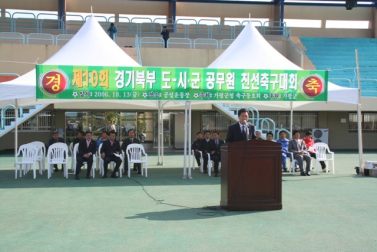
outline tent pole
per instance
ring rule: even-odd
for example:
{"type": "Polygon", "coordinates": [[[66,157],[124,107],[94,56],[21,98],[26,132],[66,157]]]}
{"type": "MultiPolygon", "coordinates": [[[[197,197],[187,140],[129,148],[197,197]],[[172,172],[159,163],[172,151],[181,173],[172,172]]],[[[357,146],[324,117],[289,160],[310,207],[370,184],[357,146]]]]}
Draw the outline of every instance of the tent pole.
{"type": "Polygon", "coordinates": [[[158,134],[157,138],[158,144],[158,160],[157,165],[160,165],[161,163],[160,156],[161,158],[160,153],[161,146],[160,142],[161,138],[160,131],[161,133],[160,126],[160,117],[161,105],[161,101],[158,101],[158,112],[157,116],[158,124],[158,134]]]}
{"type": "Polygon", "coordinates": [[[187,126],[188,134],[187,149],[189,154],[188,157],[188,167],[189,165],[188,172],[188,179],[192,179],[191,174],[191,163],[192,159],[191,150],[191,121],[192,117],[191,112],[192,107],[191,109],[192,102],[190,100],[189,102],[188,119],[188,128],[187,126]]]}
{"type": "Polygon", "coordinates": [[[15,151],[14,149],[15,155],[15,166],[17,161],[18,145],[18,101],[16,98],[15,103],[15,132],[15,151]]]}
{"type": "Polygon", "coordinates": [[[358,104],[357,108],[358,128],[358,139],[359,159],[359,173],[360,175],[364,174],[363,154],[363,150],[362,131],[362,124],[361,105],[361,93],[360,74],[359,64],[358,53],[358,49],[355,49],[356,63],[357,74],[358,86],[358,104]]]}
{"type": "Polygon", "coordinates": [[[184,156],[183,173],[183,179],[187,179],[187,167],[186,163],[187,157],[187,123],[188,105],[188,101],[186,101],[185,104],[184,121],[184,156]]]}
{"type": "Polygon", "coordinates": [[[293,103],[291,100],[290,104],[290,108],[291,106],[290,111],[290,130],[291,138],[293,138],[293,134],[292,136],[293,130],[293,103]]]}

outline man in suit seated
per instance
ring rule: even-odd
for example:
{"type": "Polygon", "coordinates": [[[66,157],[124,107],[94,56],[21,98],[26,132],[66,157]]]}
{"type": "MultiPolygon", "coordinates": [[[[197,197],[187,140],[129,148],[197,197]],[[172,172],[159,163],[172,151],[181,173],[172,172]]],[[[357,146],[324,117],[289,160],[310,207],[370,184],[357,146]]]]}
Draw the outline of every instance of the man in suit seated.
{"type": "Polygon", "coordinates": [[[255,126],[250,123],[248,123],[249,116],[248,112],[245,108],[241,108],[243,109],[238,110],[238,116],[239,122],[236,123],[229,126],[228,131],[228,133],[226,139],[226,143],[230,143],[238,141],[248,140],[252,139],[256,139],[255,132],[255,126]]]}
{"type": "Polygon", "coordinates": [[[271,141],[275,142],[277,141],[273,140],[273,133],[272,132],[268,132],[266,135],[266,139],[267,141],[271,141]]]}
{"type": "Polygon", "coordinates": [[[78,131],[77,138],[76,137],[73,141],[73,146],[74,148],[75,144],[79,143],[80,141],[84,139],[84,137],[85,133],[82,131],[78,131]]]}
{"type": "Polygon", "coordinates": [[[294,130],[293,133],[293,139],[289,141],[288,147],[288,151],[293,153],[294,159],[296,159],[300,168],[301,174],[301,176],[310,176],[310,166],[311,158],[307,151],[307,149],[305,143],[301,138],[300,140],[300,134],[298,130],[294,130]],[[304,172],[303,167],[303,160],[307,161],[306,162],[306,173],[304,172]]]}
{"type": "Polygon", "coordinates": [[[261,132],[258,130],[256,131],[255,132],[256,140],[266,140],[263,136],[262,138],[261,132]]]}
{"type": "MultiPolygon", "coordinates": [[[[305,137],[303,139],[306,145],[306,148],[309,150],[310,147],[314,148],[314,140],[312,138],[312,133],[313,132],[309,131],[307,133],[306,131],[305,137]]],[[[326,172],[326,165],[324,161],[320,161],[320,164],[322,168],[323,172],[326,172]]],[[[316,155],[315,151],[317,150],[313,149],[315,150],[309,151],[309,153],[310,156],[315,158],[316,160],[316,155]]]]}
{"type": "Polygon", "coordinates": [[[213,133],[213,142],[211,143],[214,143],[213,149],[210,154],[211,155],[211,159],[214,163],[214,167],[215,177],[218,177],[218,172],[219,162],[221,162],[221,154],[220,147],[225,143],[224,141],[220,139],[220,135],[219,132],[215,131],[213,133]]]}
{"type": "MultiPolygon", "coordinates": [[[[61,143],[65,143],[63,138],[59,137],[59,135],[57,131],[53,131],[52,138],[50,139],[48,144],[49,146],[49,148],[52,144],[60,142],[61,143]]],[[[58,170],[58,168],[57,164],[54,164],[55,172],[59,171],[58,170]]],[[[61,170],[63,171],[63,164],[61,170]]]]}
{"type": "Polygon", "coordinates": [[[107,178],[107,172],[108,164],[113,160],[116,164],[115,168],[111,176],[111,178],[119,178],[116,174],[119,170],[122,161],[120,157],[119,157],[121,149],[120,150],[120,145],[119,141],[116,140],[116,132],[112,130],[109,134],[109,140],[103,142],[101,150],[101,156],[104,161],[104,174],[102,178],[107,178]]]}
{"type": "MultiPolygon", "coordinates": [[[[128,138],[124,139],[121,148],[125,153],[124,160],[124,173],[125,175],[127,170],[128,172],[128,160],[126,156],[127,155],[126,150],[128,145],[133,144],[133,143],[140,144],[140,140],[136,138],[135,139],[135,134],[134,129],[130,129],[128,132],[128,138]]],[[[141,174],[141,164],[139,163],[134,163],[134,167],[133,169],[134,171],[138,171],[138,174],[141,174]]]]}
{"type": "Polygon", "coordinates": [[[291,157],[289,152],[288,151],[288,147],[289,141],[290,140],[286,139],[286,133],[283,131],[282,130],[279,134],[279,139],[276,141],[281,144],[282,148],[281,150],[282,152],[282,167],[284,172],[287,172],[286,161],[287,157],[291,157]]]}
{"type": "Polygon", "coordinates": [[[108,140],[108,132],[106,131],[102,131],[102,133],[101,138],[97,140],[96,145],[98,151],[99,147],[103,142],[108,140]]]}
{"type": "Polygon", "coordinates": [[[78,153],[76,155],[76,170],[75,179],[78,180],[80,179],[79,176],[80,171],[83,164],[83,162],[87,162],[87,170],[86,179],[90,179],[90,173],[92,168],[93,160],[93,155],[95,155],[96,151],[96,143],[92,138],[92,133],[88,130],[85,134],[85,139],[81,140],[79,143],[78,149],[78,153]]]}
{"type": "Polygon", "coordinates": [[[194,150],[194,155],[198,165],[199,168],[201,164],[200,161],[200,154],[199,152],[201,149],[202,134],[201,132],[197,132],[197,140],[196,140],[192,143],[191,150],[194,150]]]}
{"type": "Polygon", "coordinates": [[[208,172],[208,153],[210,153],[215,150],[215,145],[213,141],[213,140],[210,139],[210,133],[209,131],[205,131],[204,134],[204,139],[202,139],[200,145],[202,153],[203,159],[203,172],[206,173],[208,172]]]}

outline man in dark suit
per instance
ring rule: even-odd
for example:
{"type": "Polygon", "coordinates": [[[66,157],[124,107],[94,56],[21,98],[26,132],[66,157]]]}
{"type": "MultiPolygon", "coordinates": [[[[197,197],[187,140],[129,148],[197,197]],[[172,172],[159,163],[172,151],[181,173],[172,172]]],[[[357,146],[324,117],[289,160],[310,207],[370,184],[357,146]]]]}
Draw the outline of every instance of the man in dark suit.
{"type": "MultiPolygon", "coordinates": [[[[128,145],[135,143],[136,144],[140,144],[140,140],[136,138],[135,139],[135,134],[134,129],[130,129],[128,132],[128,138],[124,139],[122,144],[121,148],[125,154],[123,164],[124,162],[124,173],[125,175],[128,170],[128,162],[126,150],[128,145]]],[[[133,169],[134,171],[138,171],[138,174],[141,174],[141,164],[139,163],[134,163],[134,167],[133,169]]]]}
{"type": "Polygon", "coordinates": [[[210,154],[211,155],[211,159],[214,163],[214,167],[215,177],[218,177],[218,172],[219,162],[221,162],[221,154],[220,147],[225,143],[224,141],[220,139],[220,135],[219,132],[215,131],[213,133],[213,142],[214,144],[213,149],[210,154]]]}
{"type": "Polygon", "coordinates": [[[301,174],[301,176],[310,176],[310,168],[311,158],[309,154],[308,153],[305,142],[301,139],[300,138],[300,134],[298,130],[294,130],[293,133],[293,139],[289,141],[288,147],[288,151],[293,153],[294,158],[298,163],[300,168],[301,174]],[[303,160],[307,161],[306,162],[306,173],[304,172],[303,167],[303,160]]]}
{"type": "Polygon", "coordinates": [[[201,151],[201,144],[202,138],[202,134],[201,132],[197,132],[197,140],[192,143],[191,150],[194,150],[194,155],[198,165],[200,168],[201,163],[200,162],[200,155],[199,151],[201,151]]]}
{"type": "Polygon", "coordinates": [[[248,112],[245,108],[243,108],[238,111],[238,116],[239,122],[236,123],[229,126],[228,131],[228,133],[226,139],[226,143],[230,143],[238,141],[248,140],[252,139],[256,139],[255,132],[255,126],[248,122],[249,117],[248,112]]]}
{"type": "Polygon", "coordinates": [[[86,134],[82,131],[78,131],[77,138],[76,137],[73,141],[73,146],[76,146],[74,145],[78,143],[82,140],[85,139],[84,135],[86,134]]]}
{"type": "MultiPolygon", "coordinates": [[[[61,143],[65,143],[63,138],[59,137],[59,135],[57,131],[53,131],[52,138],[50,139],[48,144],[49,146],[49,148],[52,144],[60,142],[61,143]]],[[[55,172],[59,171],[58,170],[58,168],[57,164],[54,164],[55,172]]],[[[63,164],[61,170],[63,171],[63,164]]]]}
{"type": "Polygon", "coordinates": [[[211,154],[211,152],[215,150],[215,145],[214,141],[210,139],[210,133],[209,131],[205,131],[204,134],[204,140],[203,138],[200,145],[201,149],[203,158],[203,169],[204,173],[207,173],[208,171],[208,153],[211,154]]]}
{"type": "Polygon", "coordinates": [[[80,171],[83,164],[83,162],[87,162],[87,170],[86,179],[90,179],[90,173],[92,168],[93,160],[93,155],[95,155],[96,151],[96,143],[92,138],[92,133],[89,131],[85,133],[85,139],[81,140],[79,143],[78,149],[78,153],[76,155],[76,170],[75,179],[78,180],[80,179],[79,176],[80,171]]]}
{"type": "Polygon", "coordinates": [[[119,157],[121,149],[120,150],[120,145],[119,141],[116,140],[116,135],[115,131],[111,131],[109,136],[109,140],[103,142],[101,150],[101,156],[104,161],[104,174],[102,178],[107,178],[107,172],[108,164],[113,160],[116,164],[115,168],[111,176],[111,178],[119,178],[116,174],[119,170],[122,161],[120,157],[119,157]]]}

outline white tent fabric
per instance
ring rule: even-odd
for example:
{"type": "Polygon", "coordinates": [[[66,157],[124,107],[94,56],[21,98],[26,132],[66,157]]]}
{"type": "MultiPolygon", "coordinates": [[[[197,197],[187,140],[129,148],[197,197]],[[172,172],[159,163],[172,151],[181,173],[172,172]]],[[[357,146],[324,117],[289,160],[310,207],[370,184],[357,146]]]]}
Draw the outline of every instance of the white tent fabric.
{"type": "MultiPolygon", "coordinates": [[[[285,70],[303,70],[278,52],[275,48],[271,46],[251,23],[248,23],[232,44],[207,68],[252,69],[262,69],[285,70]]],[[[328,85],[328,102],[337,102],[353,104],[358,104],[358,94],[357,89],[341,87],[329,82],[328,85]]],[[[284,102],[269,102],[269,106],[290,107],[289,103],[281,104],[284,102]]],[[[298,107],[307,104],[307,102],[294,102],[292,107],[298,107]]]]}
{"type": "MultiPolygon", "coordinates": [[[[141,66],[130,57],[115,43],[111,39],[93,17],[90,17],[74,37],[63,47],[59,51],[42,64],[49,65],[81,65],[85,66],[89,65],[96,66],[141,66]]],[[[0,105],[15,104],[16,98],[19,106],[52,103],[73,102],[69,100],[36,100],[36,70],[34,69],[29,72],[12,81],[0,83],[0,105]]],[[[156,108],[156,102],[144,102],[144,106],[156,108]]]]}

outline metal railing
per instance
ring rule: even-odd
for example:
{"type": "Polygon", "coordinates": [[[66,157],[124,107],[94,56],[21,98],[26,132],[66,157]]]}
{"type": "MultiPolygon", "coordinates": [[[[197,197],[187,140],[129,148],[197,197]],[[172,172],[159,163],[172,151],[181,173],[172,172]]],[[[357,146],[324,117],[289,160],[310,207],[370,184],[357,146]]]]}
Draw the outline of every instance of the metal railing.
{"type": "MultiPolygon", "coordinates": [[[[185,19],[178,19],[173,23],[171,19],[165,19],[171,23],[166,23],[171,29],[171,34],[181,34],[185,38],[190,38],[194,36],[208,38],[226,38],[233,39],[241,32],[243,28],[248,22],[255,23],[258,30],[265,36],[284,36],[288,37],[290,33],[288,28],[285,25],[281,26],[279,21],[279,26],[270,26],[271,21],[262,22],[253,20],[240,22],[233,20],[228,22],[238,24],[234,26],[228,25],[221,25],[217,19],[193,19],[187,18],[185,19]]],[[[86,16],[71,14],[64,15],[60,20],[56,14],[46,13],[39,13],[36,17],[34,13],[22,12],[16,12],[11,15],[7,12],[5,17],[1,17],[0,23],[2,31],[7,29],[11,32],[23,31],[22,32],[28,31],[32,33],[46,33],[46,31],[53,33],[70,34],[74,34],[79,30],[90,15],[86,16]],[[54,16],[52,19],[40,18],[46,16],[54,16]],[[68,20],[65,22],[62,20],[68,20]]],[[[119,34],[136,34],[140,37],[142,33],[155,33],[157,36],[162,30],[161,18],[152,19],[148,17],[138,17],[130,18],[126,16],[119,16],[116,25],[119,34]]],[[[107,17],[105,16],[94,16],[99,22],[105,31],[111,22],[115,23],[116,16],[107,17]]]]}
{"type": "MultiPolygon", "coordinates": [[[[164,46],[164,41],[162,37],[143,37],[141,38],[140,39],[140,47],[144,46],[142,45],[154,45],[159,48],[163,48],[164,46]]],[[[155,46],[151,46],[153,47],[155,46]]]]}
{"type": "Polygon", "coordinates": [[[138,60],[139,65],[142,65],[142,60],[140,51],[141,39],[140,41],[140,45],[139,42],[138,37],[136,33],[135,38],[135,42],[136,52],[138,60]]]}
{"type": "MultiPolygon", "coordinates": [[[[44,42],[51,42],[51,45],[53,45],[55,44],[55,40],[53,35],[44,33],[31,33],[27,35],[26,40],[26,44],[33,44],[33,41],[38,42],[43,42],[43,44],[48,44],[44,42]]],[[[36,44],[41,44],[39,43],[38,43],[36,44]]]]}
{"type": "MultiPolygon", "coordinates": [[[[3,130],[5,126],[10,125],[13,120],[14,122],[15,118],[15,111],[16,107],[13,105],[10,104],[2,108],[1,113],[1,117],[0,130],[3,130]]],[[[24,117],[23,116],[23,107],[19,108],[18,118],[24,117]]]]}

